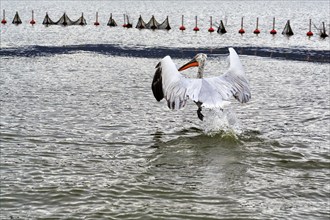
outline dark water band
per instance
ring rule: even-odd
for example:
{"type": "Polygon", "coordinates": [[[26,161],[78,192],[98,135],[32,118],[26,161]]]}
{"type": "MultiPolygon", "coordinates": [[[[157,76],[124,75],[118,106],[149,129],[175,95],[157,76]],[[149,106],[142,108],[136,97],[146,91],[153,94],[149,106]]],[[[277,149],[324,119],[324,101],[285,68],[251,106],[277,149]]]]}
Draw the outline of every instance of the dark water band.
{"type": "MultiPolygon", "coordinates": [[[[160,47],[124,46],[113,44],[84,44],[80,45],[50,46],[37,46],[39,45],[11,48],[0,48],[0,57],[28,57],[49,56],[61,54],[70,54],[82,52],[92,52],[106,55],[134,57],[155,58],[161,58],[169,54],[173,58],[191,58],[197,53],[205,53],[211,56],[224,55],[228,55],[228,47],[211,48],[203,47],[194,48],[160,47]]],[[[246,46],[244,47],[232,47],[241,55],[250,55],[255,56],[289,60],[306,61],[313,62],[330,63],[330,50],[318,50],[302,48],[258,47],[246,46]]]]}

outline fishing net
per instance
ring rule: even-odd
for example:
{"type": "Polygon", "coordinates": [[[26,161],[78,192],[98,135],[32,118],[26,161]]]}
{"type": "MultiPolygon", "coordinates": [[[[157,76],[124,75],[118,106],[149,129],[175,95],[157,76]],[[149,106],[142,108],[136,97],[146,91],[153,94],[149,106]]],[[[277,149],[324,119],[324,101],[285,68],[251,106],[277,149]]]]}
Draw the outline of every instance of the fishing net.
{"type": "Polygon", "coordinates": [[[18,14],[18,13],[17,11],[12,22],[14,24],[21,24],[22,22],[18,14]]]}
{"type": "Polygon", "coordinates": [[[294,34],[290,25],[290,21],[288,20],[282,32],[282,34],[287,35],[289,36],[294,35],[294,34]]]}
{"type": "Polygon", "coordinates": [[[146,24],[142,18],[141,14],[138,20],[138,24],[137,22],[136,28],[141,29],[142,29],[146,28],[146,24]]]}
{"type": "Polygon", "coordinates": [[[152,17],[148,23],[146,24],[146,28],[149,29],[157,29],[160,24],[157,22],[154,16],[152,16],[152,17]]]}
{"type": "Polygon", "coordinates": [[[222,20],[220,20],[220,22],[219,26],[217,30],[217,33],[222,34],[227,33],[227,32],[224,25],[222,20]]]}
{"type": "Polygon", "coordinates": [[[70,25],[85,25],[87,24],[86,20],[82,14],[80,18],[77,19],[79,20],[73,21],[68,17],[66,13],[63,14],[61,18],[57,21],[55,22],[51,20],[47,12],[46,15],[44,19],[42,24],[47,25],[61,25],[65,26],[70,25]]]}
{"type": "Polygon", "coordinates": [[[158,29],[163,29],[170,30],[171,28],[169,23],[168,16],[167,17],[164,21],[163,23],[158,26],[158,29]]]}
{"type": "Polygon", "coordinates": [[[42,24],[47,25],[53,25],[56,23],[52,21],[47,12],[46,15],[42,23],[42,24]]]}
{"type": "Polygon", "coordinates": [[[110,16],[109,20],[107,24],[108,26],[113,27],[117,26],[117,24],[113,18],[112,19],[112,14],[110,14],[110,16]]]}

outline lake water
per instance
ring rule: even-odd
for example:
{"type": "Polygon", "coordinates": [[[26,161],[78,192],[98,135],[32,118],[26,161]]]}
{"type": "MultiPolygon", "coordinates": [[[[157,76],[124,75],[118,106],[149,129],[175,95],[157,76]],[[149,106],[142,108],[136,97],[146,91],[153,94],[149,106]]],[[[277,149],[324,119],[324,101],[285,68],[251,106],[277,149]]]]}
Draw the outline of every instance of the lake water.
{"type": "MultiPolygon", "coordinates": [[[[316,62],[296,61],[283,57],[279,59],[244,55],[240,57],[251,85],[252,100],[243,105],[233,100],[231,106],[224,112],[205,110],[205,122],[197,119],[195,103],[189,103],[184,110],[170,111],[164,102],[157,103],[150,88],[156,64],[165,53],[176,53],[185,48],[195,49],[197,54],[200,48],[214,50],[231,46],[235,48],[273,48],[283,54],[288,51],[313,52],[325,55],[329,54],[329,38],[321,39],[316,35],[309,39],[305,36],[308,29],[308,19],[312,18],[318,27],[323,20],[329,25],[329,1],[292,2],[280,1],[233,1],[182,2],[136,1],[47,1],[1,1],[1,11],[5,8],[8,22],[18,10],[24,24],[17,26],[11,24],[1,25],[0,103],[1,107],[0,134],[1,153],[0,158],[0,213],[2,219],[330,219],[330,140],[329,113],[330,75],[329,62],[316,62]],[[123,22],[122,14],[128,13],[134,26],[140,13],[147,22],[153,13],[160,22],[168,15],[172,28],[169,32],[106,27],[110,12],[120,26],[123,22]],[[88,26],[56,26],[44,27],[41,23],[46,11],[56,21],[65,11],[74,21],[84,11],[88,26]],[[273,16],[277,17],[278,33],[289,18],[295,35],[289,38],[279,35],[272,37],[269,33],[273,16]],[[215,20],[228,16],[228,34],[207,33],[211,14],[215,20]],[[242,36],[238,34],[241,16],[245,17],[247,33],[242,36]],[[262,33],[256,36],[252,33],[258,15],[262,33]],[[199,17],[200,33],[193,32],[195,14],[199,17]],[[32,8],[35,12],[36,26],[28,24],[32,8]],[[95,11],[99,11],[100,27],[93,26],[95,11]],[[183,32],[178,30],[184,13],[187,30],[183,32]]],[[[219,75],[227,69],[225,52],[210,55],[205,68],[206,76],[219,75]]],[[[191,53],[174,56],[174,61],[179,66],[191,59],[191,53]]],[[[196,76],[194,69],[184,72],[190,77],[196,76]]]]}

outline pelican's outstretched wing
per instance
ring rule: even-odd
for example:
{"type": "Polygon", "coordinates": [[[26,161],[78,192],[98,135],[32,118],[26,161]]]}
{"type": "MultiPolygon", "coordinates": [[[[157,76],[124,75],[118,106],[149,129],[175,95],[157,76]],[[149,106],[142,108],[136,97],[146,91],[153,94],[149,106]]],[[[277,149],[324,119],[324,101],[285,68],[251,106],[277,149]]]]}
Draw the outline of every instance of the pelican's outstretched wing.
{"type": "Polygon", "coordinates": [[[205,80],[210,84],[209,88],[213,88],[213,94],[218,97],[218,101],[206,102],[204,101],[202,106],[211,108],[215,106],[221,106],[221,101],[228,101],[233,95],[240,103],[245,103],[249,101],[251,97],[249,82],[245,74],[244,69],[236,52],[233,48],[229,48],[230,53],[229,58],[230,65],[228,70],[222,75],[217,77],[205,78],[205,80]]]}
{"type": "Polygon", "coordinates": [[[230,66],[226,73],[217,77],[204,78],[198,79],[189,79],[180,74],[172,60],[169,56],[167,56],[161,60],[156,67],[156,72],[152,84],[152,91],[157,101],[161,101],[164,97],[167,101],[169,109],[179,109],[185,106],[187,100],[190,99],[202,106],[200,107],[213,108],[218,107],[223,108],[231,97],[235,97],[239,101],[243,103],[248,102],[251,96],[248,82],[244,70],[237,54],[233,48],[229,48],[230,56],[229,54],[230,66]]]}
{"type": "Polygon", "coordinates": [[[190,83],[188,79],[182,76],[178,71],[170,56],[166,56],[157,64],[156,69],[152,84],[152,90],[155,98],[158,102],[164,98],[167,99],[168,107],[172,109],[179,109],[185,106],[187,99],[189,98],[186,93],[188,87],[190,83]]]}

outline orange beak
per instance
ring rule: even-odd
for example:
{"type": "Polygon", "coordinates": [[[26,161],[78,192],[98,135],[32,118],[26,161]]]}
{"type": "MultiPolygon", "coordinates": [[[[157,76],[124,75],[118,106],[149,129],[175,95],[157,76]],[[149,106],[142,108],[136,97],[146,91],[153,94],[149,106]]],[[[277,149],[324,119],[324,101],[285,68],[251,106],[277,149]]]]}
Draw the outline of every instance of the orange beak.
{"type": "Polygon", "coordinates": [[[184,65],[179,68],[178,71],[182,71],[187,69],[191,67],[198,67],[199,65],[195,58],[193,59],[184,65]]]}

